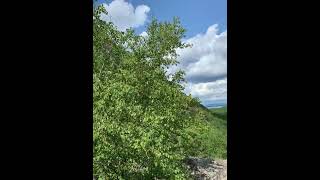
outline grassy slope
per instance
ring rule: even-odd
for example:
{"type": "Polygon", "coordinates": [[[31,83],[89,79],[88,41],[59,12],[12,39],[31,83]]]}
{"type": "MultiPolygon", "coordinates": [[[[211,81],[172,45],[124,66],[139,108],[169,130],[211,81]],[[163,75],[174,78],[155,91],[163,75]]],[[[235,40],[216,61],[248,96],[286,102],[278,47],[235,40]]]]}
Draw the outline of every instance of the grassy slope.
{"type": "Polygon", "coordinates": [[[209,110],[215,115],[215,116],[226,121],[227,119],[227,107],[221,107],[223,108],[219,108],[215,109],[215,108],[209,110]]]}
{"type": "Polygon", "coordinates": [[[203,129],[196,127],[192,127],[192,131],[199,135],[196,137],[197,141],[201,141],[203,145],[194,155],[196,156],[213,158],[220,159],[226,159],[227,157],[227,109],[226,107],[215,109],[207,109],[204,107],[200,106],[199,111],[204,115],[205,119],[204,124],[206,124],[207,129],[203,129]]]}

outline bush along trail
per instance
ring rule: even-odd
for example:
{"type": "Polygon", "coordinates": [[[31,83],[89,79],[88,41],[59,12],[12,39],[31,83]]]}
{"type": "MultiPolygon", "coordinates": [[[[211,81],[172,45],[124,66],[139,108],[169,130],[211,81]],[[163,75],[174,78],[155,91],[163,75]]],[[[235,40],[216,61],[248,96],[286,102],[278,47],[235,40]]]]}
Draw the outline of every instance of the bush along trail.
{"type": "MultiPolygon", "coordinates": [[[[93,28],[93,126],[93,175],[97,180],[114,179],[192,179],[203,176],[201,160],[186,161],[191,157],[217,159],[226,159],[226,127],[227,121],[220,116],[200,105],[199,100],[183,93],[184,72],[180,71],[168,75],[167,68],[178,64],[176,49],[189,48],[192,45],[182,43],[181,40],[184,36],[185,30],[181,25],[178,18],[174,18],[172,22],[158,22],[155,18],[151,21],[147,29],[148,36],[143,37],[135,34],[132,29],[122,32],[117,30],[112,23],[100,20],[101,13],[107,13],[102,6],[94,7],[93,28]],[[197,169],[190,169],[190,161],[193,167],[197,169]]],[[[208,167],[219,166],[214,162],[208,162],[208,167]]]]}

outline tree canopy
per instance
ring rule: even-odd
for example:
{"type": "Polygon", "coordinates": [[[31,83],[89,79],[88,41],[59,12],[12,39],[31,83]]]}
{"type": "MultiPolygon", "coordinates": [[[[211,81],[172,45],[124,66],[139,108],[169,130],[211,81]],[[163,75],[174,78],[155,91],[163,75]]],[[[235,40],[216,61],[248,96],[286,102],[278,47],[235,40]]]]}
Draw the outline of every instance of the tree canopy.
{"type": "Polygon", "coordinates": [[[106,22],[100,19],[100,13],[107,13],[101,5],[94,9],[93,26],[93,57],[94,61],[93,78],[93,133],[93,140],[94,144],[93,151],[93,164],[94,176],[101,179],[148,179],[158,178],[173,179],[186,179],[186,174],[181,162],[186,155],[185,139],[189,137],[185,131],[193,122],[190,107],[197,101],[190,96],[185,95],[181,84],[184,80],[184,71],[179,71],[173,74],[167,74],[167,67],[178,64],[176,50],[178,48],[186,48],[190,45],[181,42],[181,38],[184,37],[185,29],[181,26],[178,18],[174,18],[172,22],[159,22],[155,19],[152,20],[147,29],[148,36],[144,37],[135,34],[133,30],[129,29],[124,32],[119,31],[111,22],[106,22]]]}

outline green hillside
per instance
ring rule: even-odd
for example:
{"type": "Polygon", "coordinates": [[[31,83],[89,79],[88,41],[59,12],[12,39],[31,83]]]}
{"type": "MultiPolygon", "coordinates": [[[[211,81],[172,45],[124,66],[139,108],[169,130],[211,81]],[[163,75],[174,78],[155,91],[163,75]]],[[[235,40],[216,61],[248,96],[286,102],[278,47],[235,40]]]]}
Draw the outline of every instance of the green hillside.
{"type": "Polygon", "coordinates": [[[189,129],[194,135],[192,140],[190,143],[190,150],[189,152],[191,156],[206,157],[218,159],[227,159],[227,109],[226,107],[215,109],[209,109],[202,107],[204,106],[199,105],[197,109],[195,118],[200,121],[189,129]]]}

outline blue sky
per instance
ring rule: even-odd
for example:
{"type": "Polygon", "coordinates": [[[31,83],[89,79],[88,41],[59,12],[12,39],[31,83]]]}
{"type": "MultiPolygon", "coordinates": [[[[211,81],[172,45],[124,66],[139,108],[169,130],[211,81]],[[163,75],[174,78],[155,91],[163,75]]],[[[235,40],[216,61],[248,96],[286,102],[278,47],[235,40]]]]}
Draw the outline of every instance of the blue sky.
{"type": "MultiPolygon", "coordinates": [[[[127,2],[132,4],[135,7],[142,4],[149,6],[151,10],[149,14],[151,18],[153,16],[162,21],[171,21],[174,16],[179,17],[182,23],[183,27],[187,29],[186,36],[188,38],[196,35],[201,32],[204,33],[208,27],[214,23],[219,25],[219,30],[225,31],[227,27],[227,0],[127,0],[127,2]]],[[[142,26],[138,28],[135,30],[139,33],[145,30],[145,26],[142,26]]],[[[106,2],[110,4],[111,0],[99,0],[98,3],[102,3],[106,2]]]]}
{"type": "Polygon", "coordinates": [[[171,21],[175,15],[180,18],[182,26],[187,29],[186,36],[183,41],[193,44],[192,48],[182,50],[178,49],[180,65],[177,67],[172,67],[169,72],[173,72],[179,69],[183,69],[186,73],[186,78],[188,82],[185,92],[199,98],[204,105],[225,102],[227,101],[227,0],[106,0],[99,0],[98,3],[103,3],[109,14],[100,18],[106,21],[112,21],[118,29],[122,31],[128,28],[134,28],[137,34],[146,35],[145,30],[152,17],[156,17],[160,21],[171,21]]]}

